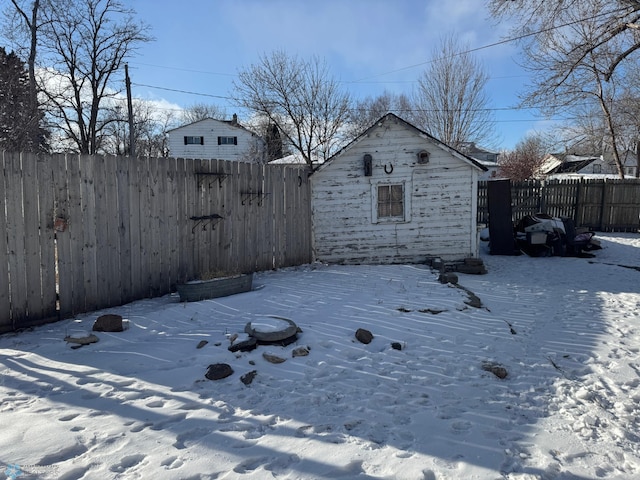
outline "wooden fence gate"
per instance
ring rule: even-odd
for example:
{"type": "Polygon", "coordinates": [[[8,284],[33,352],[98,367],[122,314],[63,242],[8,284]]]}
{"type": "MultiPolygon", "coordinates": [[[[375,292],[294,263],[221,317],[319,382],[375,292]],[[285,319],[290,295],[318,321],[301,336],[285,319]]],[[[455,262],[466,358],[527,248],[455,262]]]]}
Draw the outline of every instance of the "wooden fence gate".
{"type": "Polygon", "coordinates": [[[311,262],[311,226],[309,170],[303,167],[209,160],[190,160],[170,158],[140,158],[68,155],[37,156],[28,154],[3,153],[0,160],[4,174],[0,179],[0,232],[7,232],[0,235],[0,333],[70,317],[76,314],[123,304],[135,300],[170,293],[178,282],[189,280],[209,271],[251,272],[311,262]]]}

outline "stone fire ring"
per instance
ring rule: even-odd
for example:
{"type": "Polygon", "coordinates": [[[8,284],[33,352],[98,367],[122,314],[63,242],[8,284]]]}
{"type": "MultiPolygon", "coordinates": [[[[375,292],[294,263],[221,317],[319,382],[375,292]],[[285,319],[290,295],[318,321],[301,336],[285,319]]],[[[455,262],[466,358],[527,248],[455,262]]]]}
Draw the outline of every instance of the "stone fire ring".
{"type": "Polygon", "coordinates": [[[252,321],[246,324],[244,332],[255,338],[260,342],[278,342],[292,337],[296,335],[298,331],[297,325],[292,321],[284,317],[270,316],[265,316],[252,321]]]}

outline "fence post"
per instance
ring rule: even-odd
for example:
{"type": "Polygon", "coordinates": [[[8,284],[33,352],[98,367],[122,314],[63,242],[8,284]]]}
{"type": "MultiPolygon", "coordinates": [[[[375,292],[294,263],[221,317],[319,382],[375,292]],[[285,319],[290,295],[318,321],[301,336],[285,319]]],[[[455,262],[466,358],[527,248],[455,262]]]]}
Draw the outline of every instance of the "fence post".
{"type": "Polygon", "coordinates": [[[604,231],[604,225],[603,227],[604,219],[605,204],[606,194],[606,188],[607,186],[606,177],[603,181],[601,197],[599,213],[599,231],[604,231]]]}
{"type": "Polygon", "coordinates": [[[575,201],[574,206],[574,214],[573,219],[575,225],[579,225],[578,218],[579,220],[579,210],[582,198],[583,182],[585,178],[581,177],[577,186],[575,201]]]}

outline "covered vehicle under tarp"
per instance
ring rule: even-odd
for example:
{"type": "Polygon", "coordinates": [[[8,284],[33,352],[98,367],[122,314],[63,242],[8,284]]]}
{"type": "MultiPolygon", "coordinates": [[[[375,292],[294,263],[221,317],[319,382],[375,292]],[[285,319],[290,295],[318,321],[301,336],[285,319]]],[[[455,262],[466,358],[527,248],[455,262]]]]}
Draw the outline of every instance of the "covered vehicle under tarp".
{"type": "Polygon", "coordinates": [[[536,213],[522,218],[518,223],[515,230],[516,243],[523,252],[531,256],[570,256],[593,257],[594,255],[586,252],[600,248],[599,242],[594,238],[596,233],[585,228],[576,228],[573,219],[566,217],[553,217],[543,213],[536,213]]]}

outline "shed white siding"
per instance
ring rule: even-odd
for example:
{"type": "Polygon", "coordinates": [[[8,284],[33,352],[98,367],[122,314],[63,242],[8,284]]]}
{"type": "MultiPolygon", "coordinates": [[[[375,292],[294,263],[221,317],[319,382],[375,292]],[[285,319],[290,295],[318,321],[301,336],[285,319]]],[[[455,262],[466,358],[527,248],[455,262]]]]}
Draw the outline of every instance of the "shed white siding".
{"type": "Polygon", "coordinates": [[[242,127],[235,125],[230,122],[211,119],[206,119],[174,129],[168,132],[168,140],[170,155],[177,158],[214,159],[235,161],[239,160],[246,161],[261,161],[264,154],[264,142],[258,136],[242,127]],[[185,142],[185,137],[202,137],[202,144],[189,144],[185,142]],[[235,142],[219,144],[219,137],[226,139],[236,139],[235,142]]]}
{"type": "Polygon", "coordinates": [[[411,263],[424,262],[429,256],[438,256],[448,261],[477,255],[476,224],[476,202],[478,167],[453,154],[436,141],[414,129],[395,116],[385,116],[379,123],[311,176],[314,253],[317,260],[333,263],[411,263]],[[377,205],[375,201],[377,186],[383,184],[403,184],[405,188],[405,219],[398,221],[376,219],[377,205]],[[372,176],[364,176],[363,158],[366,153],[372,155],[372,176]],[[417,153],[423,150],[429,151],[429,162],[419,165],[417,153]]]}

